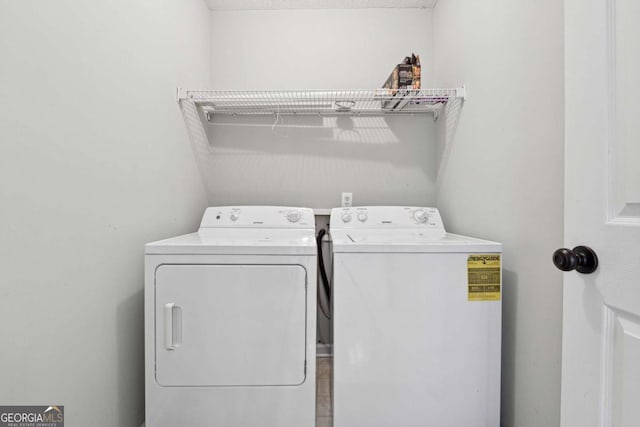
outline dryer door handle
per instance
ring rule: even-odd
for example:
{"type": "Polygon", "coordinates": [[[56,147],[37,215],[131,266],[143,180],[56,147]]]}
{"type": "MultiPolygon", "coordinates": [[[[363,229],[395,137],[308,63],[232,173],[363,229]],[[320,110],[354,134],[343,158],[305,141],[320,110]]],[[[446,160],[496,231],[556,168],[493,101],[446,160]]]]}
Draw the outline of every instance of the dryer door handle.
{"type": "Polygon", "coordinates": [[[168,350],[175,350],[181,343],[181,308],[174,303],[167,303],[164,307],[164,336],[165,348],[168,350]]]}

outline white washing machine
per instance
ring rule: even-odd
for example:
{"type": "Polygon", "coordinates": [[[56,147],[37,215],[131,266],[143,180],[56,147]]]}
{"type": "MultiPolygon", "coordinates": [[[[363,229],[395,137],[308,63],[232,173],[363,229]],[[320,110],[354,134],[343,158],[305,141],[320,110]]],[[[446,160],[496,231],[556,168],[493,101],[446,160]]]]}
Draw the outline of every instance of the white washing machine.
{"type": "Polygon", "coordinates": [[[246,207],[213,207],[206,210],[198,232],[149,244],[145,248],[145,311],[146,427],[261,426],[284,427],[311,427],[315,425],[316,270],[315,218],[311,208],[246,207]]]}
{"type": "Polygon", "coordinates": [[[413,426],[456,427],[498,427],[500,420],[501,312],[501,244],[452,234],[446,233],[437,209],[408,207],[353,207],[332,209],[330,230],[333,243],[334,407],[334,427],[413,426]]]}

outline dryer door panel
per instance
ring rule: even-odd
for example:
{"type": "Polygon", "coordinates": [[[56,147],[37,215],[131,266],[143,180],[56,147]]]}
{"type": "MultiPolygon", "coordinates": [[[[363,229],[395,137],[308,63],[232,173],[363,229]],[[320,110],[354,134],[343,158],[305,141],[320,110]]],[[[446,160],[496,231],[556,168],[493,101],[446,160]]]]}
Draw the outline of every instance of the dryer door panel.
{"type": "Polygon", "coordinates": [[[156,271],[155,281],[156,381],[163,386],[239,386],[300,385],[305,378],[306,318],[306,270],[300,265],[161,265],[156,271]]]}

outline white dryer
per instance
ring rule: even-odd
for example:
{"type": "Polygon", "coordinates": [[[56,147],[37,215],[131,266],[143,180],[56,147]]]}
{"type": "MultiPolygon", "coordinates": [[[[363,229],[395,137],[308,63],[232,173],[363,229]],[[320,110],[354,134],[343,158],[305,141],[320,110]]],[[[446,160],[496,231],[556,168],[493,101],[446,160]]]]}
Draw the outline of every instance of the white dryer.
{"type": "Polygon", "coordinates": [[[315,425],[316,250],[314,213],[310,208],[246,207],[213,207],[206,210],[198,232],[145,245],[145,311],[146,427],[261,426],[284,427],[311,427],[315,425]]]}
{"type": "Polygon", "coordinates": [[[377,426],[498,427],[500,419],[501,311],[501,245],[497,243],[446,233],[437,209],[406,207],[353,207],[332,209],[330,230],[333,243],[334,407],[334,427],[372,427],[377,426]]]}

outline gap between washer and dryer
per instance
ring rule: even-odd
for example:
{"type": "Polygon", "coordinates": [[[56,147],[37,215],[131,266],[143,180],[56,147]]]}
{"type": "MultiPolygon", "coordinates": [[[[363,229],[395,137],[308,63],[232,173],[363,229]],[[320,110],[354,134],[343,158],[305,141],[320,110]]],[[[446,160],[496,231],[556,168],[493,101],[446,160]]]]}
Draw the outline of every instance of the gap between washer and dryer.
{"type": "Polygon", "coordinates": [[[316,427],[333,427],[332,408],[332,373],[333,357],[329,356],[320,356],[316,358],[316,427]]]}

